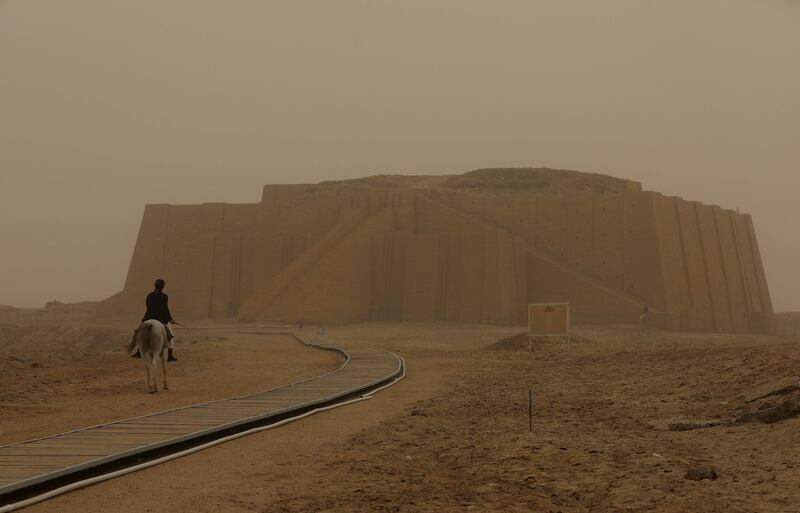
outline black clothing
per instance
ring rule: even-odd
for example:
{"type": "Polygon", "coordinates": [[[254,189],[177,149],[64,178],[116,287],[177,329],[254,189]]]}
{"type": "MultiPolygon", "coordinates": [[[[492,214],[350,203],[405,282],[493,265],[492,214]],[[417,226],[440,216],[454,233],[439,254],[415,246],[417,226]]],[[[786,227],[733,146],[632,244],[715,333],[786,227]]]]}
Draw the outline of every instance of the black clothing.
{"type": "Polygon", "coordinates": [[[173,320],[168,307],[168,296],[162,292],[158,291],[149,293],[146,299],[146,305],[147,309],[142,321],[154,319],[159,321],[165,325],[173,320]]]}

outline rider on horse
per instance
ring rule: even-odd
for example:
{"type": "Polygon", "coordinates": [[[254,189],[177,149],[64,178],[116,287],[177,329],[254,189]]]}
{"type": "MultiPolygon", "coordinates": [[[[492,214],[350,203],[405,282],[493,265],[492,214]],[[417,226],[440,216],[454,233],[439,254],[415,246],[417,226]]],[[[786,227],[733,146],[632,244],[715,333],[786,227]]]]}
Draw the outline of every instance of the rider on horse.
{"type": "MultiPolygon", "coordinates": [[[[162,279],[155,280],[155,290],[147,295],[146,302],[147,309],[141,322],[152,319],[160,321],[165,326],[168,338],[168,362],[177,361],[173,354],[174,342],[174,337],[170,323],[173,321],[168,305],[168,296],[163,291],[166,282],[162,279]]],[[[138,350],[134,357],[140,357],[138,350]]]]}

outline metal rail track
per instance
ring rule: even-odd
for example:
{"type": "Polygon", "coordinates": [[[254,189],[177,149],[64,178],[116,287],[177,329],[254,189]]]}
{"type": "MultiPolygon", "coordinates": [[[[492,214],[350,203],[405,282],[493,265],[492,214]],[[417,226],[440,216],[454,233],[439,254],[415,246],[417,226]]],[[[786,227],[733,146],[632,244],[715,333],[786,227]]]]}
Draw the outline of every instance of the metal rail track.
{"type": "Polygon", "coordinates": [[[392,353],[374,350],[347,350],[331,345],[310,342],[294,332],[270,332],[248,331],[247,334],[289,334],[307,346],[338,352],[343,357],[344,363],[335,371],[291,384],[235,398],[209,402],[85,428],[41,438],[0,446],[0,513],[11,510],[15,504],[79,483],[89,484],[99,476],[110,475],[173,455],[189,453],[192,449],[277,425],[366,396],[388,386],[405,375],[404,361],[392,353]]]}

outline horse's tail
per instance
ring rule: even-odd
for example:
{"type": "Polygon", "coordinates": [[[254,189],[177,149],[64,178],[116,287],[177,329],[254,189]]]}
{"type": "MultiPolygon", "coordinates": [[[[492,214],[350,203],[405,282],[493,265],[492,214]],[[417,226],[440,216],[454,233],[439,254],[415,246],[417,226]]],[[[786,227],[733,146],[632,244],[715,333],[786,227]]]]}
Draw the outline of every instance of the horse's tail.
{"type": "MultiPolygon", "coordinates": [[[[130,343],[128,345],[128,354],[132,354],[137,347],[137,338],[140,332],[145,326],[144,324],[140,324],[134,331],[132,335],[130,343]]],[[[145,337],[149,332],[149,330],[145,330],[145,337]]]]}

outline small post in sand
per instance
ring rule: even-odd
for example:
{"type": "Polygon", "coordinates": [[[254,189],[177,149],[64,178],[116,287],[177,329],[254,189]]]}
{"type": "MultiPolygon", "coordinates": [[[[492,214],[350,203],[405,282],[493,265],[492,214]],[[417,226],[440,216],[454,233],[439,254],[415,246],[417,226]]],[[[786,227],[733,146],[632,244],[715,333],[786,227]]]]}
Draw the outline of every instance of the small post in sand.
{"type": "Polygon", "coordinates": [[[529,432],[532,432],[532,387],[529,387],[528,391],[529,411],[529,432]]]}

